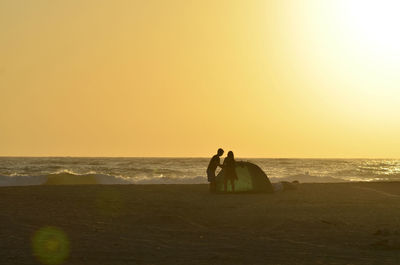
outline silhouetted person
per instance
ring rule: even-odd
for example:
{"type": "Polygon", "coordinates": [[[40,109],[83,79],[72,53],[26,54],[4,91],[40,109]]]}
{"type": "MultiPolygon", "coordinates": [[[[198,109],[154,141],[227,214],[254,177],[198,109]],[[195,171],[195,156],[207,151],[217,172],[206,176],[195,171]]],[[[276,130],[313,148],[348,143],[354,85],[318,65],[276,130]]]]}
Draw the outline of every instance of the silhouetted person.
{"type": "Polygon", "coordinates": [[[218,166],[221,167],[223,166],[220,163],[220,156],[222,156],[224,152],[224,150],[220,148],[219,148],[216,155],[213,156],[210,161],[207,170],[207,176],[209,183],[210,181],[209,189],[210,187],[210,192],[215,192],[216,190],[216,177],[215,173],[218,166]]]}
{"type": "Polygon", "coordinates": [[[224,161],[223,165],[224,171],[224,178],[225,176],[224,183],[224,191],[227,192],[227,184],[229,180],[231,182],[232,192],[234,192],[235,188],[234,182],[238,179],[235,168],[236,167],[236,163],[234,159],[234,155],[232,151],[229,151],[227,156],[224,161]]]}

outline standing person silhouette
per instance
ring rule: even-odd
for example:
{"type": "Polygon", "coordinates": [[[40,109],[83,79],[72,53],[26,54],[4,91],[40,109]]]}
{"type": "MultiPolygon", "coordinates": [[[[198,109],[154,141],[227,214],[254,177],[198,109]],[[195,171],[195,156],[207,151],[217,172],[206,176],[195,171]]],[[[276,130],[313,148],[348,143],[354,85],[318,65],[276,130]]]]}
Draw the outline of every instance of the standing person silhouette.
{"type": "Polygon", "coordinates": [[[223,166],[225,174],[224,175],[225,179],[224,180],[224,191],[227,192],[227,185],[228,179],[231,183],[232,191],[233,193],[235,190],[235,186],[234,182],[238,179],[235,168],[236,167],[236,163],[234,157],[234,155],[232,151],[229,151],[226,158],[224,159],[223,166]]]}
{"type": "Polygon", "coordinates": [[[219,148],[216,155],[214,155],[211,159],[207,168],[207,177],[210,184],[209,186],[210,192],[216,192],[216,177],[215,173],[218,166],[221,167],[223,166],[220,163],[220,156],[222,156],[224,152],[225,151],[221,148],[219,148]]]}

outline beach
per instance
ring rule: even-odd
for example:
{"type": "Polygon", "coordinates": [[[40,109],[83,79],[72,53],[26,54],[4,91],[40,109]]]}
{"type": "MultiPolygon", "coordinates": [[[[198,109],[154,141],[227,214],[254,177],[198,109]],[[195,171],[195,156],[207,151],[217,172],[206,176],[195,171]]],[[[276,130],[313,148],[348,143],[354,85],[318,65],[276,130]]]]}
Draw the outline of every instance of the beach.
{"type": "Polygon", "coordinates": [[[274,194],[209,194],[207,185],[83,185],[8,187],[0,187],[0,264],[42,264],[44,256],[58,255],[63,244],[67,246],[58,263],[63,264],[268,264],[398,264],[400,256],[400,182],[365,183],[367,182],[344,183],[300,184],[298,190],[274,194]],[[52,244],[45,245],[43,253],[37,252],[44,240],[37,240],[39,231],[49,231],[52,244]]]}

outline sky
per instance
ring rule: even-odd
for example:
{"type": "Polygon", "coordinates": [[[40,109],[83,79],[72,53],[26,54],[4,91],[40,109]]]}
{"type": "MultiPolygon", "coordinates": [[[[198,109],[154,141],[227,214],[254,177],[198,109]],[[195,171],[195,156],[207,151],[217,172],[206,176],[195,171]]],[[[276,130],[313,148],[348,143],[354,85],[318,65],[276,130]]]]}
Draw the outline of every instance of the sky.
{"type": "Polygon", "coordinates": [[[68,0],[0,0],[0,156],[92,156],[209,157],[220,147],[232,151],[239,157],[358,158],[400,158],[400,37],[398,33],[400,2],[392,0],[264,0],[168,0],[68,0]]]}

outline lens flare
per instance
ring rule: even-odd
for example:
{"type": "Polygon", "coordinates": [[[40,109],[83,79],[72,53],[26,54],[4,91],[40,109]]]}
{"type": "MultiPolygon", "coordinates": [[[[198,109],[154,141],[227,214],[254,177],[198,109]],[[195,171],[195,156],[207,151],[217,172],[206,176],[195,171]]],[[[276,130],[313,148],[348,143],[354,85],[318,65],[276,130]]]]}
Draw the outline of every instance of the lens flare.
{"type": "Polygon", "coordinates": [[[32,239],[33,254],[42,264],[49,265],[56,265],[61,264],[65,261],[69,254],[69,242],[67,237],[65,233],[61,230],[55,227],[49,227],[51,226],[42,228],[35,233],[32,239]]]}

